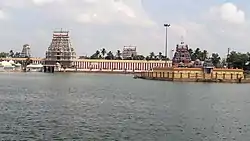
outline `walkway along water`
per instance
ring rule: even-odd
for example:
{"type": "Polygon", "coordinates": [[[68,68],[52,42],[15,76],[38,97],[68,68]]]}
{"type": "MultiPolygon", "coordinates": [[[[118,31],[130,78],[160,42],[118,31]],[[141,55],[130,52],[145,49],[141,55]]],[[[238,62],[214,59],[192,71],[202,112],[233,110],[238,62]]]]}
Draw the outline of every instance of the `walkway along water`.
{"type": "Polygon", "coordinates": [[[141,74],[133,78],[138,78],[152,80],[174,81],[187,82],[208,82],[227,83],[250,83],[250,79],[246,77],[245,78],[244,71],[241,69],[236,69],[216,68],[208,68],[210,69],[204,68],[177,68],[171,67],[173,68],[155,68],[151,71],[143,72],[139,73],[141,74]]]}

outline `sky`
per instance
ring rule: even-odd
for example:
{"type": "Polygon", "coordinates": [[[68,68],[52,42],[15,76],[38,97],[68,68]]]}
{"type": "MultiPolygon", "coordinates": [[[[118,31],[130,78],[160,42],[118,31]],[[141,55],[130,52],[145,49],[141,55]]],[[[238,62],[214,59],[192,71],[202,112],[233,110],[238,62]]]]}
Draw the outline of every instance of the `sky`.
{"type": "Polygon", "coordinates": [[[45,57],[45,52],[50,44],[53,31],[62,29],[70,31],[72,45],[76,50],[77,55],[91,55],[98,49],[104,48],[115,53],[118,50],[122,50],[123,46],[131,45],[136,46],[139,54],[147,55],[151,52],[160,53],[165,51],[165,34],[164,23],[172,24],[168,30],[168,44],[169,50],[175,49],[176,45],[182,40],[192,48],[199,48],[208,50],[210,53],[217,52],[222,56],[226,54],[228,48],[235,51],[244,52],[250,51],[250,40],[248,40],[250,33],[250,25],[248,13],[250,13],[250,0],[233,0],[229,1],[221,0],[128,0],[0,0],[0,39],[1,51],[8,51],[11,49],[15,51],[21,51],[23,44],[30,44],[33,56],[41,57],[45,57]]]}

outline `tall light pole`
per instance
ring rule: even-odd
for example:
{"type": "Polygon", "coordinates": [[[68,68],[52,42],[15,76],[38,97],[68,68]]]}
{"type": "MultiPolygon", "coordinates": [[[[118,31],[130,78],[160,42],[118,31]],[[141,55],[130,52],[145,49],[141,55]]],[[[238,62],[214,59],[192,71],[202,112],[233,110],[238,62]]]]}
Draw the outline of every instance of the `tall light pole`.
{"type": "Polygon", "coordinates": [[[165,43],[166,41],[165,46],[165,50],[166,62],[167,64],[168,52],[168,31],[167,33],[169,26],[170,28],[170,24],[164,24],[164,26],[166,29],[166,39],[165,43]]]}

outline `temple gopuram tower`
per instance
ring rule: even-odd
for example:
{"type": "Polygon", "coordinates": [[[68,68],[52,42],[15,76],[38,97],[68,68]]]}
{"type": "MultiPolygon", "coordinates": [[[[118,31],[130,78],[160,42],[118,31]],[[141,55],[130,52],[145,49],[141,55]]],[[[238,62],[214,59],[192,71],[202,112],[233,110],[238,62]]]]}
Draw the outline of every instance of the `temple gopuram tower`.
{"type": "Polygon", "coordinates": [[[23,46],[23,50],[22,48],[21,56],[22,58],[26,58],[31,57],[30,46],[31,45],[26,44],[24,45],[23,46]]]}
{"type": "Polygon", "coordinates": [[[191,62],[191,56],[188,50],[189,50],[188,45],[186,44],[183,43],[185,42],[181,42],[181,44],[177,44],[176,48],[176,52],[175,53],[172,61],[173,65],[173,66],[177,67],[175,66],[180,66],[178,67],[183,66],[181,67],[189,66],[189,65],[191,62]]]}
{"type": "Polygon", "coordinates": [[[64,31],[60,30],[62,31],[54,31],[52,41],[46,52],[46,56],[45,63],[46,66],[54,66],[59,63],[60,63],[61,67],[65,68],[69,68],[73,66],[73,62],[76,58],[76,54],[74,49],[71,44],[70,40],[69,31],[64,31]]]}

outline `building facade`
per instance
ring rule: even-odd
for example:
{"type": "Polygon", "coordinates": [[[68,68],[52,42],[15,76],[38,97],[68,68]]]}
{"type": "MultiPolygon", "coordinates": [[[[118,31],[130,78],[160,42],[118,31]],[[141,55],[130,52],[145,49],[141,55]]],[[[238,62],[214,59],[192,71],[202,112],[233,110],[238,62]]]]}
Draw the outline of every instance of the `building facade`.
{"type": "Polygon", "coordinates": [[[151,70],[155,67],[172,67],[172,61],[168,61],[166,64],[166,61],[155,61],[137,60],[100,60],[85,59],[81,60],[78,60],[74,62],[74,65],[79,69],[101,69],[112,70],[116,70],[125,71],[123,70],[132,71],[142,71],[151,70]]]}
{"type": "MultiPolygon", "coordinates": [[[[74,61],[73,62],[73,66],[74,64],[77,69],[94,69],[103,70],[101,69],[110,70],[115,70],[122,71],[126,70],[131,71],[142,71],[151,70],[156,67],[172,67],[172,61],[167,61],[169,62],[163,61],[156,61],[136,60],[107,60],[83,59],[78,59],[74,61]]],[[[26,58],[2,58],[3,61],[8,61],[12,60],[16,63],[17,62],[25,62],[26,60],[26,58]]],[[[45,64],[45,61],[47,61],[43,58],[31,58],[32,62],[32,64],[45,64]]]]}
{"type": "Polygon", "coordinates": [[[46,52],[45,65],[55,65],[59,62],[61,66],[65,68],[68,68],[73,66],[73,63],[76,58],[76,54],[74,49],[71,44],[69,33],[69,31],[54,31],[53,36],[51,43],[46,52]]]}
{"type": "Polygon", "coordinates": [[[129,58],[137,55],[137,53],[136,46],[124,46],[122,53],[122,56],[125,60],[125,58],[129,58]]]}

